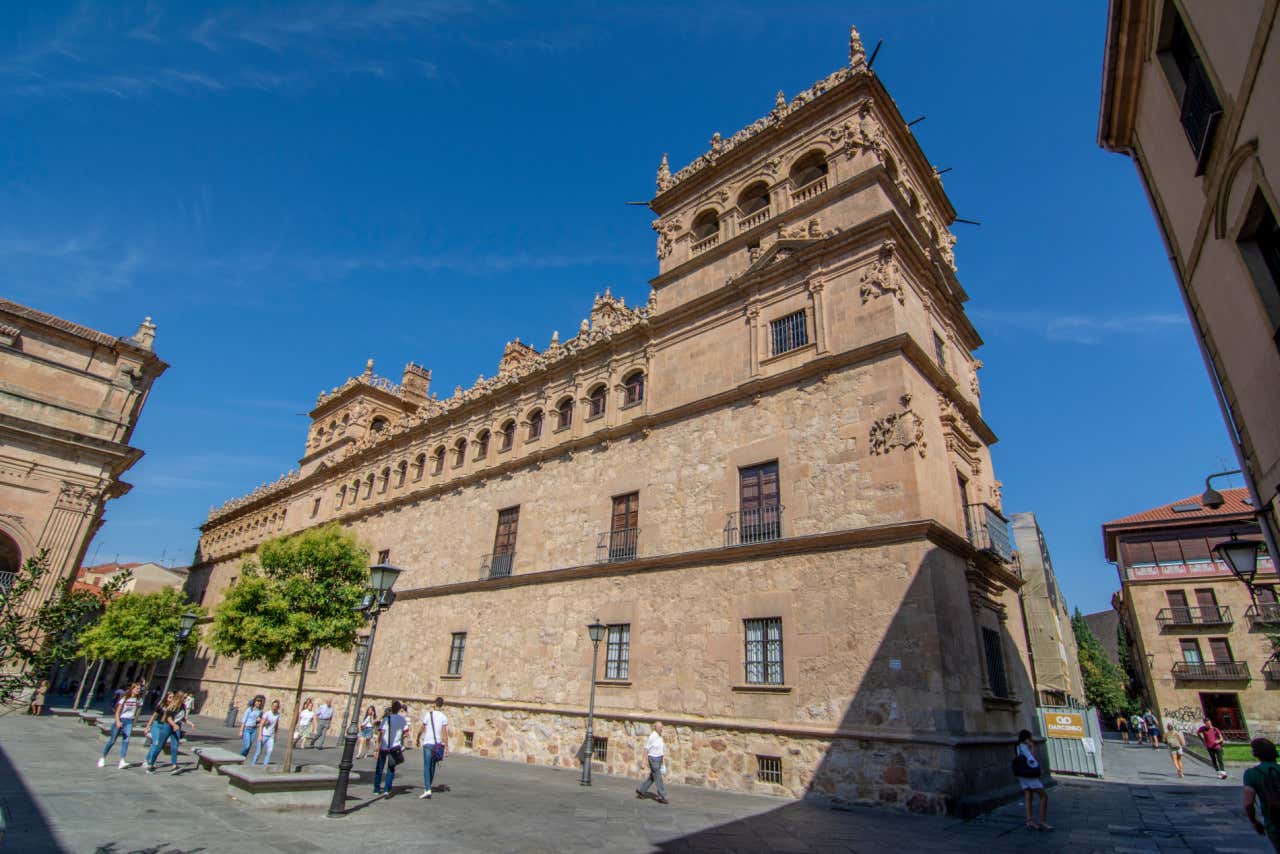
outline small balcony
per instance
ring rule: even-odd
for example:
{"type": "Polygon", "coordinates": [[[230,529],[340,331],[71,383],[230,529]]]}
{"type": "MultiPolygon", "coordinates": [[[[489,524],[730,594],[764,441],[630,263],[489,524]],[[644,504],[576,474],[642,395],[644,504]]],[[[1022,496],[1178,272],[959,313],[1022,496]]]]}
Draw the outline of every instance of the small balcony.
{"type": "Polygon", "coordinates": [[[738,222],[738,232],[744,232],[767,221],[771,215],[771,210],[768,205],[758,210],[743,216],[738,222]]]}
{"type": "Polygon", "coordinates": [[[1173,665],[1172,674],[1175,680],[1192,681],[1248,681],[1250,677],[1247,663],[1242,661],[1230,661],[1228,662],[1200,663],[1178,662],[1173,665]]]}
{"type": "Polygon", "coordinates": [[[1159,626],[1163,629],[1205,626],[1229,626],[1234,622],[1228,606],[1203,606],[1201,607],[1171,607],[1160,610],[1156,618],[1159,626]]]}
{"type": "MultiPolygon", "coordinates": [[[[1254,625],[1271,625],[1280,624],[1280,604],[1272,603],[1270,604],[1256,604],[1249,607],[1244,615],[1254,625]]],[[[1,587],[4,582],[0,582],[1,587]]]]}
{"type": "Polygon", "coordinates": [[[725,529],[725,546],[745,545],[780,539],[782,535],[782,514],[784,509],[783,505],[770,505],[728,514],[725,529]]]}
{"type": "Polygon", "coordinates": [[[692,255],[698,255],[718,245],[720,236],[718,232],[706,237],[691,244],[690,250],[692,255]]]}
{"type": "Polygon", "coordinates": [[[511,576],[515,552],[504,552],[501,553],[482,555],[481,580],[511,576]]]}
{"type": "Polygon", "coordinates": [[[1265,663],[1261,668],[1264,678],[1270,682],[1280,682],[1280,659],[1272,658],[1265,663]]]}
{"type": "Polygon", "coordinates": [[[627,528],[608,531],[599,533],[597,547],[597,563],[609,563],[633,560],[637,558],[640,529],[636,528],[627,528]]]}
{"type": "Polygon", "coordinates": [[[971,544],[980,551],[988,553],[1007,564],[1013,563],[1014,553],[1007,519],[996,508],[984,503],[966,505],[966,534],[971,544]]]}
{"type": "Polygon", "coordinates": [[[811,181],[803,186],[792,190],[791,195],[791,201],[793,205],[798,204],[810,199],[823,192],[828,188],[828,177],[825,175],[815,180],[811,181]]]}

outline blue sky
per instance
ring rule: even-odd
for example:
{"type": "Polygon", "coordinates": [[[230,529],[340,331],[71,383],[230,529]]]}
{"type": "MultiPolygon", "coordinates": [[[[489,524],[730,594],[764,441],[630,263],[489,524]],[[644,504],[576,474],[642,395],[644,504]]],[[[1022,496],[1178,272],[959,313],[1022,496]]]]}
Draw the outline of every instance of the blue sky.
{"type": "Polygon", "coordinates": [[[956,225],[958,273],[971,296],[968,311],[984,338],[984,414],[1002,440],[993,452],[1008,511],[1037,512],[1069,600],[1087,612],[1107,607],[1116,576],[1102,558],[1101,522],[1199,491],[1205,473],[1235,465],[1152,217],[1132,163],[1095,145],[1106,0],[1061,4],[939,2],[528,4],[457,0],[212,5],[109,2],[4,4],[0,17],[0,294],[114,334],[130,334],[145,314],[158,323],[157,350],[173,367],[156,385],[134,440],[148,455],[129,475],[135,491],[112,504],[90,558],[188,560],[207,508],[282,474],[300,457],[315,394],[358,372],[370,356],[393,379],[408,359],[428,366],[441,395],[494,371],[504,342],[516,336],[542,347],[555,329],[570,335],[603,287],[642,302],[656,268],[649,211],[622,203],[649,198],[661,152],[678,168],[702,152],[713,131],[728,135],[769,111],[779,87],[790,96],[847,61],[847,26],[856,22],[868,46],[885,40],[875,67],[917,133],[961,215],[983,226],[956,225]]]}

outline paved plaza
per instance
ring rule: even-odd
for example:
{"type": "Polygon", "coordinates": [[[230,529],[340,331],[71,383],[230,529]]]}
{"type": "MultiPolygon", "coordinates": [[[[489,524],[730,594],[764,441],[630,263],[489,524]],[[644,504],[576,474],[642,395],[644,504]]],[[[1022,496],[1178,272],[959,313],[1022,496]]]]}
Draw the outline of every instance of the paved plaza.
{"type": "MultiPolygon", "coordinates": [[[[1023,828],[1020,803],[971,821],[908,815],[882,808],[828,809],[819,805],[670,785],[670,806],[634,797],[635,780],[598,774],[590,790],[579,786],[574,772],[466,756],[450,757],[436,779],[448,787],[429,801],[421,801],[421,753],[413,750],[397,777],[393,799],[371,800],[372,760],[359,762],[349,817],[328,820],[320,809],[275,812],[247,807],[228,797],[225,779],[196,770],[185,741],[181,774],[146,775],[141,768],[94,767],[102,745],[94,730],[71,718],[0,715],[0,801],[6,829],[0,852],[78,852],[105,854],[220,852],[433,851],[466,852],[748,852],[1017,851],[1072,852],[1265,852],[1270,850],[1241,817],[1239,770],[1220,782],[1204,766],[1189,760],[1186,780],[1174,779],[1166,751],[1107,742],[1107,781],[1064,778],[1051,794],[1052,833],[1032,833],[1023,828]]],[[[199,718],[191,745],[232,745],[233,732],[211,718],[199,718]]],[[[298,762],[337,765],[338,748],[295,753],[298,762]]],[[[131,743],[129,760],[142,762],[143,738],[131,743]]]]}

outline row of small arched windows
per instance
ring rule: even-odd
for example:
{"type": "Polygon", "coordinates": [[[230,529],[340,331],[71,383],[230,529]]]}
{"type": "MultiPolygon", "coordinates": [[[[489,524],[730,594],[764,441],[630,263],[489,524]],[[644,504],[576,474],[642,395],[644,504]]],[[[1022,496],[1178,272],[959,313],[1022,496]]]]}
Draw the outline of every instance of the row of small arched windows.
{"type": "Polygon", "coordinates": [[[280,511],[243,522],[235,527],[220,531],[209,538],[208,542],[209,546],[217,546],[226,544],[237,543],[247,538],[270,535],[283,529],[287,518],[287,508],[280,511]]]}
{"type": "MultiPolygon", "coordinates": [[[[828,175],[828,167],[826,154],[819,150],[812,150],[796,160],[789,173],[793,190],[800,189],[828,175]]],[[[737,203],[741,216],[746,217],[770,205],[769,185],[764,181],[758,181],[750,184],[740,192],[737,203]]],[[[691,226],[691,236],[695,243],[718,233],[720,226],[720,215],[714,210],[707,209],[698,214],[691,226]]]]}

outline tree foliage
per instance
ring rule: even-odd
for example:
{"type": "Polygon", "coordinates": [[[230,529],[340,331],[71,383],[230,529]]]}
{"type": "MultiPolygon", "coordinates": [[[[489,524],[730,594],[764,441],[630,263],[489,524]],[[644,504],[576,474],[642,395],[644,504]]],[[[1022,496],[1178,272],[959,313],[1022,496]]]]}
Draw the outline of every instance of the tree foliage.
{"type": "Polygon", "coordinates": [[[1073,632],[1077,643],[1079,659],[1087,703],[1096,706],[1103,717],[1109,719],[1128,710],[1129,700],[1126,690],[1126,679],[1121,668],[1110,660],[1077,607],[1071,620],[1073,632]]]}
{"type": "MultiPolygon", "coordinates": [[[[83,633],[80,640],[80,654],[90,658],[101,658],[114,661],[151,663],[171,657],[175,650],[175,638],[179,631],[182,615],[189,611],[203,616],[203,609],[189,602],[183,592],[175,589],[165,589],[151,594],[127,593],[113,599],[97,622],[83,633]]],[[[183,641],[182,648],[189,651],[199,640],[198,627],[183,641]]]]}
{"type": "Polygon", "coordinates": [[[26,559],[10,587],[0,589],[0,682],[0,704],[9,704],[47,678],[51,678],[54,671],[77,657],[81,636],[87,626],[100,616],[104,607],[128,579],[128,573],[121,573],[109,580],[98,591],[72,590],[61,587],[43,603],[33,608],[31,602],[50,571],[46,552],[42,551],[26,559]]]}

